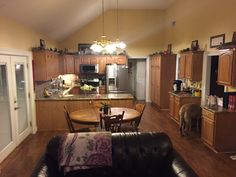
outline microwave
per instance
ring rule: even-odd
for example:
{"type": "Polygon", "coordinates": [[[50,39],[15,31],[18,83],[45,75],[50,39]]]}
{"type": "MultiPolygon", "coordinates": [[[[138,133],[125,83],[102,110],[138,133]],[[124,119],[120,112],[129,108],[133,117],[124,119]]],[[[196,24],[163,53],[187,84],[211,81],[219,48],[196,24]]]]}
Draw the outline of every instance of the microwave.
{"type": "Polygon", "coordinates": [[[80,64],[80,73],[98,73],[99,72],[99,68],[98,64],[80,64]]]}

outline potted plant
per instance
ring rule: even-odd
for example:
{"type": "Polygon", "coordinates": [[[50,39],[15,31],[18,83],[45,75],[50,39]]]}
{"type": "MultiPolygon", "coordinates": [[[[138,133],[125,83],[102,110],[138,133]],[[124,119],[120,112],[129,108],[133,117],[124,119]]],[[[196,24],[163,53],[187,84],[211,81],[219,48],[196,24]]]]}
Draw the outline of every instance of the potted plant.
{"type": "Polygon", "coordinates": [[[101,106],[102,105],[100,109],[101,112],[102,110],[104,114],[108,114],[108,112],[111,106],[109,103],[104,101],[105,102],[101,102],[101,106]]]}

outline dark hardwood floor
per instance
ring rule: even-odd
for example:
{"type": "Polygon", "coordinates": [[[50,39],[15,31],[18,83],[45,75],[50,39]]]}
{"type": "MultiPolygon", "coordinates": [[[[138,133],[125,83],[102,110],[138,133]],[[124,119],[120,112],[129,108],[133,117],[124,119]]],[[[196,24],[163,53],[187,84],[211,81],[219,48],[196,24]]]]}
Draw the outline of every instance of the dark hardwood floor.
{"type": "MultiPolygon", "coordinates": [[[[202,142],[199,135],[195,134],[189,137],[182,137],[180,136],[177,124],[169,118],[168,112],[164,111],[159,111],[154,107],[149,104],[147,104],[140,126],[141,131],[159,131],[166,132],[170,137],[172,141],[174,147],[190,165],[196,172],[200,177],[236,177],[236,161],[234,161],[229,158],[229,154],[217,154],[205,146],[202,142]]],[[[39,132],[34,135],[30,135],[14,152],[10,154],[8,158],[0,165],[0,171],[1,169],[0,177],[29,177],[34,166],[37,161],[43,152],[48,141],[51,137],[62,133],[64,132],[39,132]]]]}

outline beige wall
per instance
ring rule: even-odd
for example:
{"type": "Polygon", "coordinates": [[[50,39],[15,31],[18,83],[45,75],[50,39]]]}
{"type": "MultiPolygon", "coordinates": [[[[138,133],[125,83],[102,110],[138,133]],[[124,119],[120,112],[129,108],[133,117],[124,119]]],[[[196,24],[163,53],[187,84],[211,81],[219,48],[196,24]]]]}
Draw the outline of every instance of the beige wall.
{"type": "Polygon", "coordinates": [[[3,49],[10,49],[26,51],[31,51],[32,47],[38,47],[40,38],[44,39],[46,44],[47,49],[48,48],[52,47],[50,48],[58,47],[58,44],[52,40],[51,40],[44,35],[40,34],[25,26],[7,18],[0,16],[0,21],[1,25],[0,30],[0,48],[3,49]]]}
{"type": "MultiPolygon", "coordinates": [[[[119,10],[119,34],[120,40],[122,40],[128,45],[126,50],[129,56],[146,56],[158,50],[162,49],[163,43],[163,11],[155,10],[119,10]]],[[[68,37],[68,38],[61,42],[61,48],[67,48],[71,51],[78,51],[78,43],[91,43],[95,40],[100,39],[102,32],[102,20],[101,16],[100,16],[72,35],[68,37]]],[[[105,13],[105,34],[109,39],[114,41],[116,38],[116,10],[110,10],[105,13]]]]}
{"type": "Polygon", "coordinates": [[[213,50],[209,48],[210,42],[210,36],[212,36],[220,34],[225,33],[226,37],[226,42],[230,42],[232,38],[233,33],[236,29],[235,13],[236,1],[234,0],[224,0],[226,1],[218,0],[202,0],[198,1],[194,0],[177,0],[165,13],[165,30],[164,46],[171,43],[175,52],[177,52],[180,50],[191,46],[191,41],[198,40],[201,48],[205,50],[213,50]],[[176,21],[176,24],[173,28],[172,21],[176,21]]]}

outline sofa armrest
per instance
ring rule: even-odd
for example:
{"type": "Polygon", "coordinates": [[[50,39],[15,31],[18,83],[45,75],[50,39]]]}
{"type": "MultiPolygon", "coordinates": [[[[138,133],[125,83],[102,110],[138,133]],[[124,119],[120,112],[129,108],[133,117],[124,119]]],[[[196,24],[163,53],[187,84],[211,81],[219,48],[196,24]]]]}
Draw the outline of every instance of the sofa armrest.
{"type": "Polygon", "coordinates": [[[172,169],[171,170],[173,174],[173,176],[180,177],[186,176],[189,177],[198,177],[198,176],[186,162],[180,155],[179,153],[174,150],[173,151],[173,160],[171,166],[172,169]]]}

